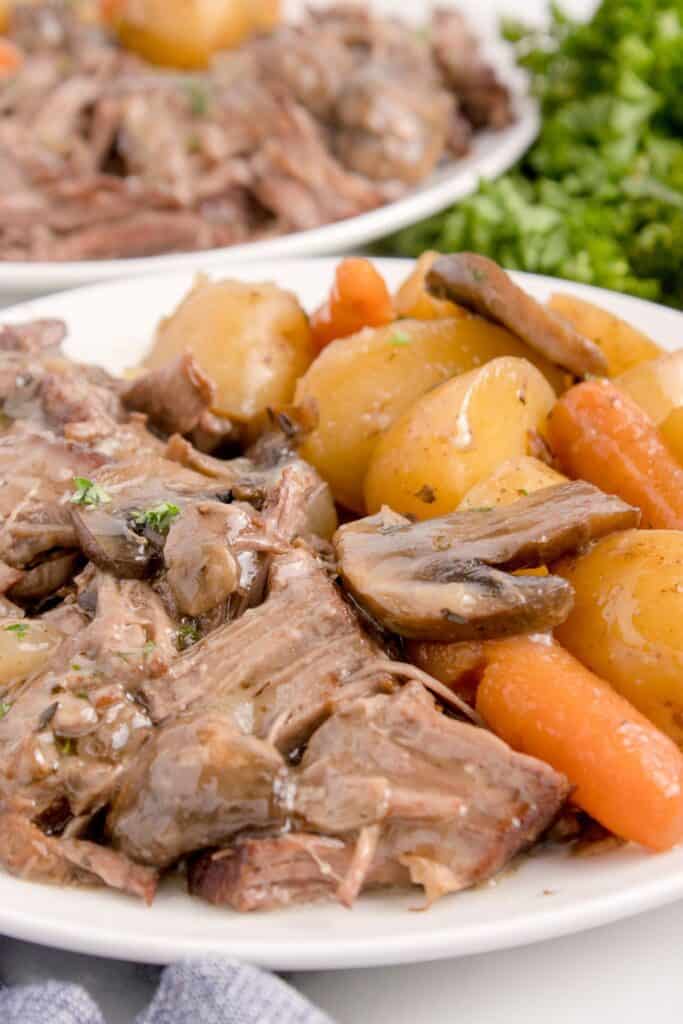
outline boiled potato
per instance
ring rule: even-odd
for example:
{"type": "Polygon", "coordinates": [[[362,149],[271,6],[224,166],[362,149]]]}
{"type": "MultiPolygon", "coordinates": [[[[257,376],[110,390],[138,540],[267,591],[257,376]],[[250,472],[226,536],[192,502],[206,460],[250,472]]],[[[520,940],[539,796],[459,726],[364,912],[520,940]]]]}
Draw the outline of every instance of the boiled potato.
{"type": "Polygon", "coordinates": [[[52,652],[60,640],[59,634],[42,622],[26,620],[3,620],[0,624],[0,693],[12,685],[19,683],[46,666],[52,652]]]}
{"type": "Polygon", "coordinates": [[[596,544],[584,554],[561,562],[552,569],[567,579],[575,589],[575,606],[567,621],[556,630],[557,639],[594,672],[607,680],[650,719],[683,746],[683,549],[683,532],[660,530],[638,531],[632,530],[611,535],[596,544]]]}
{"type": "Polygon", "coordinates": [[[622,373],[649,360],[655,359],[662,354],[662,349],[646,335],[615,315],[591,303],[568,294],[555,293],[548,302],[549,308],[571,322],[579,332],[597,344],[605,355],[608,365],[608,375],[612,377],[622,373]]]}
{"type": "MultiPolygon", "coordinates": [[[[363,482],[370,459],[380,437],[416,398],[449,378],[502,355],[523,355],[529,350],[509,332],[478,317],[462,319],[445,319],[429,322],[406,320],[381,328],[366,329],[351,337],[337,340],[325,348],[299,383],[296,394],[296,402],[315,402],[320,423],[301,449],[302,455],[316,467],[330,484],[337,501],[357,512],[364,512],[363,482]]],[[[539,357],[539,364],[553,381],[562,379],[562,375],[539,357]]]]}
{"type": "Polygon", "coordinates": [[[104,0],[108,18],[124,47],[138,53],[153,63],[181,68],[202,68],[208,65],[211,55],[218,50],[237,46],[251,33],[271,28],[279,21],[281,0],[220,0],[104,0]]]}
{"type": "Polygon", "coordinates": [[[659,426],[659,432],[668,448],[679,462],[683,465],[683,406],[678,406],[669,413],[659,426]]]}
{"type": "Polygon", "coordinates": [[[538,458],[527,455],[522,455],[517,458],[509,460],[497,467],[491,475],[474,486],[465,496],[458,507],[461,510],[509,505],[521,497],[543,488],[564,482],[568,479],[538,458]]]}
{"type": "Polygon", "coordinates": [[[547,417],[555,401],[555,394],[544,376],[528,361],[514,357],[502,357],[447,382],[420,398],[381,438],[371,459],[365,483],[365,500],[369,512],[376,512],[385,504],[402,513],[425,519],[453,511],[472,487],[490,475],[501,463],[529,452],[536,435],[544,430],[547,417]]]}
{"type": "Polygon", "coordinates": [[[615,378],[614,384],[633,398],[636,402],[653,420],[656,424],[660,424],[674,408],[683,405],[683,348],[633,368],[615,378]]]}
{"type": "Polygon", "coordinates": [[[192,351],[205,371],[212,377],[218,388],[215,412],[246,424],[268,408],[289,403],[293,397],[297,379],[306,371],[314,355],[307,318],[293,294],[269,283],[254,284],[231,280],[213,282],[201,277],[172,315],[160,323],[152,350],[144,360],[148,368],[160,367],[188,348],[192,351]]]}
{"type": "Polygon", "coordinates": [[[394,308],[399,317],[427,320],[466,316],[470,315],[465,309],[448,300],[438,299],[427,291],[425,284],[426,276],[439,253],[432,251],[426,251],[417,260],[413,270],[397,291],[394,300],[394,308]]]}

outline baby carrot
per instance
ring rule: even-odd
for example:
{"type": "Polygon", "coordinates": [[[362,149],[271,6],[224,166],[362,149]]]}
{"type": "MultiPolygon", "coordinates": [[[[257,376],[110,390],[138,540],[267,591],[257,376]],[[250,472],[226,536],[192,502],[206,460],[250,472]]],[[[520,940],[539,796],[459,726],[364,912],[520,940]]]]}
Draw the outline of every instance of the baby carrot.
{"type": "Polygon", "coordinates": [[[635,402],[606,380],[590,380],[577,385],[566,392],[554,407],[548,421],[548,440],[563,469],[570,476],[582,478],[640,508],[643,514],[643,525],[656,528],[683,529],[683,469],[666,446],[654,424],[635,402]]]}
{"type": "Polygon", "coordinates": [[[319,350],[335,339],[352,335],[366,326],[379,327],[392,322],[395,318],[391,297],[383,278],[370,261],[362,258],[347,258],[338,265],[329,299],[312,315],[311,324],[314,342],[319,350]]]}
{"type": "Polygon", "coordinates": [[[566,775],[575,788],[572,799],[614,834],[656,850],[666,850],[683,841],[683,755],[679,748],[606,683],[554,642],[526,637],[517,637],[486,644],[487,665],[477,692],[477,710],[493,731],[517,750],[538,757],[566,775]]]}

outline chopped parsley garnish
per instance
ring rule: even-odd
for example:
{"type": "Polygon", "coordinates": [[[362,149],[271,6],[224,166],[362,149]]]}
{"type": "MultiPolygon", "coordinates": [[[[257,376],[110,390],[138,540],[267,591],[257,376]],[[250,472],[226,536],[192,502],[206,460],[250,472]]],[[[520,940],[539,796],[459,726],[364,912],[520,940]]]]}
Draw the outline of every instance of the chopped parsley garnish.
{"type": "Polygon", "coordinates": [[[28,633],[29,625],[24,622],[18,622],[4,627],[4,631],[15,633],[19,639],[24,639],[28,633]]]}
{"type": "Polygon", "coordinates": [[[172,522],[180,513],[180,508],[176,505],[167,501],[165,501],[142,511],[138,512],[133,515],[133,522],[136,527],[148,527],[160,534],[167,533],[172,522]]]}
{"type": "Polygon", "coordinates": [[[192,622],[188,622],[179,627],[176,634],[176,643],[179,650],[184,650],[196,643],[201,639],[201,633],[196,624],[192,622]]]}
{"type": "Polygon", "coordinates": [[[196,117],[206,116],[208,112],[210,103],[210,95],[206,86],[197,81],[187,81],[184,86],[190,109],[191,114],[196,117]]]}
{"type": "Polygon", "coordinates": [[[480,268],[474,267],[471,272],[473,278],[476,282],[480,283],[486,280],[486,275],[480,268]]]}
{"type": "Polygon", "coordinates": [[[70,736],[65,738],[56,740],[56,744],[57,748],[62,755],[69,756],[75,752],[74,743],[73,739],[70,736]]]}
{"type": "Polygon", "coordinates": [[[520,496],[527,496],[529,495],[529,491],[527,489],[523,488],[519,488],[518,487],[517,492],[520,496]]]}
{"type": "Polygon", "coordinates": [[[74,477],[74,484],[75,489],[70,500],[72,503],[88,506],[98,506],[101,504],[110,502],[111,498],[104,488],[97,484],[87,478],[81,477],[74,477]]]}
{"type": "Polygon", "coordinates": [[[4,701],[0,701],[0,719],[4,718],[8,713],[13,705],[4,701]]]}
{"type": "Polygon", "coordinates": [[[150,657],[156,648],[156,644],[152,641],[147,641],[143,646],[142,650],[144,658],[150,657]]]}
{"type": "Polygon", "coordinates": [[[388,338],[389,344],[396,346],[406,346],[412,343],[411,337],[403,331],[396,331],[388,338]]]}

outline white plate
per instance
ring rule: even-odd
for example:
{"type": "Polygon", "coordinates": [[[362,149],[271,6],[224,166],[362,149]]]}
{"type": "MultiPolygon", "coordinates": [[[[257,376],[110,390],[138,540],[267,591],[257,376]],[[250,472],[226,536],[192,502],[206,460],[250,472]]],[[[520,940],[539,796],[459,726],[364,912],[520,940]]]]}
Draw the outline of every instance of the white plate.
{"type": "MultiPolygon", "coordinates": [[[[514,68],[509,48],[499,42],[496,31],[497,0],[481,0],[481,9],[474,10],[462,0],[445,0],[444,4],[465,7],[468,19],[486,44],[486,51],[514,92],[517,121],[504,131],[477,134],[468,157],[444,165],[424,183],[399,200],[362,215],[315,229],[261,241],[197,253],[173,254],[135,259],[64,262],[0,262],[0,304],[79,285],[152,272],[169,272],[181,268],[206,269],[232,262],[242,266],[246,261],[324,255],[351,251],[432,215],[474,191],[480,180],[494,178],[510,168],[528,148],[537,135],[539,122],[536,104],[526,95],[526,77],[514,68]]],[[[414,21],[423,21],[431,4],[414,0],[374,0],[373,7],[414,21]]],[[[293,12],[299,4],[294,2],[289,5],[293,12]]]]}
{"type": "MultiPolygon", "coordinates": [[[[683,896],[683,849],[664,855],[652,856],[633,847],[587,860],[545,851],[527,859],[493,884],[443,899],[427,913],[410,912],[418,899],[415,893],[392,893],[361,898],[351,912],[331,903],[242,916],[189,898],[178,883],[163,886],[152,909],[108,891],[83,891],[39,886],[0,875],[0,933],[90,954],[151,962],[167,962],[180,957],[217,954],[239,957],[277,969],[337,968],[420,961],[498,949],[578,931],[652,908],[683,896]]],[[[96,285],[28,303],[4,312],[0,318],[13,322],[31,316],[62,316],[70,327],[68,354],[119,370],[134,363],[142,353],[160,316],[168,314],[193,281],[191,272],[169,276],[96,285]]],[[[683,315],[643,301],[585,287],[527,275],[515,277],[541,300],[559,288],[598,302],[654,336],[663,346],[675,348],[683,336],[683,315]]],[[[329,288],[335,260],[322,259],[262,264],[241,268],[236,275],[246,280],[273,279],[296,292],[309,309],[318,303],[329,288]]],[[[393,287],[406,275],[410,262],[377,261],[393,287]]],[[[224,272],[236,274],[230,265],[224,272]]]]}

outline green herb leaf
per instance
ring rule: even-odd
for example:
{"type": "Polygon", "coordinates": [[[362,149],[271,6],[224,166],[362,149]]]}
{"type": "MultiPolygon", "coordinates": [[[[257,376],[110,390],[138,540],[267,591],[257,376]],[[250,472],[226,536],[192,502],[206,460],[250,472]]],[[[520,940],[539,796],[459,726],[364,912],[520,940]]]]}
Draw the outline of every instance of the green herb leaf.
{"type": "Polygon", "coordinates": [[[55,740],[58,751],[64,756],[71,756],[75,751],[75,747],[73,739],[70,736],[65,738],[60,738],[55,740]]]}
{"type": "Polygon", "coordinates": [[[396,346],[406,346],[412,343],[411,337],[403,331],[398,330],[393,332],[391,336],[388,339],[389,344],[396,346]]]}
{"type": "Polygon", "coordinates": [[[143,646],[142,650],[144,658],[147,658],[151,656],[156,648],[155,642],[151,641],[147,641],[143,646]]]}
{"type": "Polygon", "coordinates": [[[0,701],[0,719],[4,718],[8,713],[11,709],[12,705],[9,703],[4,701],[0,701]]]}
{"type": "Polygon", "coordinates": [[[19,639],[24,639],[27,634],[30,626],[24,622],[18,622],[5,626],[4,630],[8,632],[15,633],[19,639]]]}
{"type": "Polygon", "coordinates": [[[189,81],[184,84],[184,87],[190,108],[191,114],[195,117],[199,117],[206,116],[209,110],[210,104],[210,94],[206,85],[198,81],[189,81]]]}
{"type": "Polygon", "coordinates": [[[200,640],[202,635],[200,631],[194,622],[189,622],[181,625],[176,632],[176,644],[179,650],[184,650],[200,640]]]}
{"type": "Polygon", "coordinates": [[[101,504],[110,502],[111,498],[104,488],[97,484],[87,478],[81,477],[75,477],[73,482],[75,489],[70,499],[71,503],[87,506],[98,506],[101,504]]]}
{"type": "Polygon", "coordinates": [[[169,529],[172,522],[180,513],[180,507],[167,501],[164,501],[143,511],[138,512],[133,515],[133,521],[136,527],[149,527],[158,533],[165,534],[169,529]]]}
{"type": "Polygon", "coordinates": [[[519,64],[528,71],[543,112],[539,138],[515,169],[492,182],[482,182],[478,191],[445,212],[406,229],[382,245],[383,250],[400,255],[418,255],[429,248],[444,252],[471,251],[490,257],[506,267],[562,277],[683,307],[683,0],[602,0],[590,22],[574,21],[551,4],[549,26],[538,29],[507,21],[503,31],[515,44],[519,64]]]}

